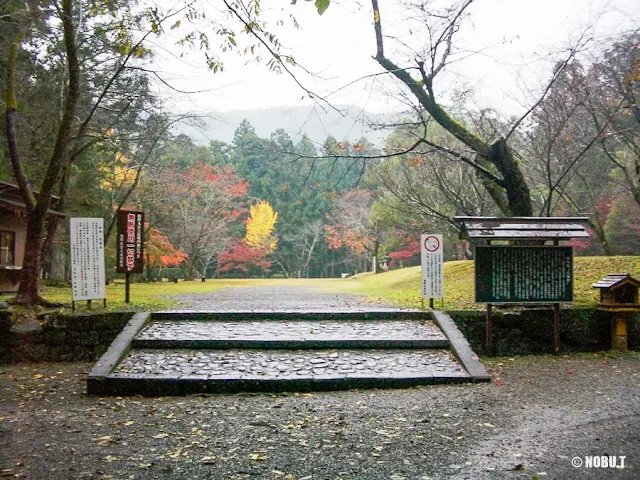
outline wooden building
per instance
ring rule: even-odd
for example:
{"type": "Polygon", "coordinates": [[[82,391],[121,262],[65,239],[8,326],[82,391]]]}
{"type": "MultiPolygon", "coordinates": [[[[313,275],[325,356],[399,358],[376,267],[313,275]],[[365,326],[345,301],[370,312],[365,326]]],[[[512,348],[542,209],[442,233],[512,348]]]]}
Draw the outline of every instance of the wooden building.
{"type": "MultiPolygon", "coordinates": [[[[11,293],[17,291],[20,277],[20,272],[25,261],[24,257],[26,238],[27,221],[26,208],[18,187],[15,185],[0,181],[0,293],[11,293]]],[[[49,210],[50,215],[64,216],[64,214],[54,210],[49,210]]]]}

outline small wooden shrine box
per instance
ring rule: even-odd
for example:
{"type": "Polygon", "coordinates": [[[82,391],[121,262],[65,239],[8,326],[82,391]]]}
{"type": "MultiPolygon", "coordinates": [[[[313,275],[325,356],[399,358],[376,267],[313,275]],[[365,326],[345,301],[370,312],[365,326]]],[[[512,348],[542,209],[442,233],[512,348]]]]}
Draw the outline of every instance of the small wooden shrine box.
{"type": "Polygon", "coordinates": [[[612,348],[614,349],[626,351],[628,347],[627,332],[627,314],[635,312],[640,312],[640,281],[635,279],[626,273],[611,273],[591,286],[600,290],[600,303],[595,307],[599,310],[612,312],[612,348]]]}

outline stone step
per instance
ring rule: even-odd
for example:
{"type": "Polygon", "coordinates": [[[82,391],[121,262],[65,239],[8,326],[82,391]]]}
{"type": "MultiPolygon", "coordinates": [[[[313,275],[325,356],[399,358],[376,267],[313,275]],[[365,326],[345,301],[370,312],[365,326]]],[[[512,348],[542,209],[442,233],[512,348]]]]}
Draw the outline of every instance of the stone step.
{"type": "Polygon", "coordinates": [[[133,348],[184,349],[225,349],[242,348],[255,349],[259,348],[271,349],[374,348],[380,349],[397,348],[449,348],[449,342],[436,325],[426,320],[240,320],[236,321],[202,320],[154,321],[134,338],[132,344],[133,348]]]}
{"type": "Polygon", "coordinates": [[[360,388],[382,388],[471,381],[471,377],[448,350],[211,350],[177,350],[135,349],[128,354],[102,383],[103,393],[114,395],[180,395],[190,393],[214,393],[248,391],[303,391],[360,388]]]}
{"type": "Polygon", "coordinates": [[[135,315],[96,364],[87,378],[88,394],[105,395],[142,395],[157,396],[201,393],[335,390],[355,388],[398,388],[439,383],[489,381],[490,377],[450,317],[442,312],[388,311],[352,312],[178,312],[140,313],[135,315]]]}
{"type": "Polygon", "coordinates": [[[328,308],[321,311],[313,310],[306,311],[302,310],[235,310],[213,311],[191,310],[173,310],[153,312],[153,320],[168,320],[172,321],[189,320],[207,320],[230,321],[263,320],[383,320],[422,320],[430,316],[423,311],[412,309],[379,308],[364,310],[355,309],[345,310],[328,308]]]}

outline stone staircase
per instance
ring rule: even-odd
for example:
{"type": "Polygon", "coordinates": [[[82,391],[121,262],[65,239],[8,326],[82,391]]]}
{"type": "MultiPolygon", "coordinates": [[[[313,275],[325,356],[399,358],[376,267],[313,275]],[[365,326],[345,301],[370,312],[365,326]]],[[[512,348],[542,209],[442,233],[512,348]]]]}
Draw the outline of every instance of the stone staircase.
{"type": "Polygon", "coordinates": [[[450,318],[441,312],[394,310],[348,312],[163,312],[135,315],[88,377],[88,393],[104,395],[182,395],[192,393],[212,393],[334,390],[356,388],[388,388],[452,382],[484,381],[490,378],[450,318]]]}

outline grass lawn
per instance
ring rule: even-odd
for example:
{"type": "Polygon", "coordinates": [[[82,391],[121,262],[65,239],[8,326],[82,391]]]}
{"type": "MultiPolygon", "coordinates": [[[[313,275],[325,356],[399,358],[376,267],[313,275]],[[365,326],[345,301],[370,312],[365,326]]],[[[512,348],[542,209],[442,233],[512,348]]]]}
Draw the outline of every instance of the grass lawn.
{"type": "MultiPolygon", "coordinates": [[[[125,304],[125,284],[123,280],[119,280],[107,286],[107,310],[153,311],[168,309],[178,306],[178,302],[171,298],[176,295],[196,293],[206,293],[229,287],[235,287],[269,285],[297,285],[305,283],[313,284],[314,280],[274,279],[222,279],[203,282],[199,280],[189,281],[181,280],[177,283],[170,282],[140,283],[131,283],[130,294],[131,303],[125,304]]],[[[71,305],[71,287],[45,287],[42,291],[42,295],[49,301],[71,305]]],[[[77,302],[77,309],[82,311],[86,310],[87,301],[77,302]]],[[[102,300],[97,300],[92,303],[95,310],[102,309],[102,300]]]]}
{"type": "MultiPolygon", "coordinates": [[[[376,275],[370,274],[363,274],[334,283],[323,285],[323,287],[335,292],[348,292],[366,296],[373,300],[395,303],[402,307],[419,308],[421,304],[420,291],[421,267],[417,266],[376,275]]],[[[636,278],[640,278],[640,256],[617,256],[613,257],[575,257],[574,262],[574,305],[580,307],[596,305],[598,299],[598,292],[590,286],[609,273],[629,273],[636,278]]],[[[444,308],[454,310],[483,309],[485,304],[474,304],[474,261],[454,261],[444,263],[445,289],[444,308]]],[[[440,300],[436,300],[436,307],[440,308],[440,300]]]]}
{"type": "MultiPolygon", "coordinates": [[[[124,304],[124,282],[113,283],[107,287],[107,310],[149,311],[167,309],[178,306],[171,296],[189,293],[205,293],[228,287],[274,285],[307,285],[323,291],[335,293],[352,293],[364,296],[371,300],[395,304],[402,307],[420,308],[420,266],[377,274],[362,274],[346,279],[231,279],[169,283],[132,283],[131,288],[131,304],[124,304]]],[[[640,279],[640,256],[614,257],[576,257],[574,261],[574,306],[591,306],[597,303],[597,291],[590,285],[612,272],[626,272],[640,279]]],[[[456,261],[444,263],[445,283],[444,309],[481,309],[485,307],[474,303],[474,270],[473,261],[456,261]]],[[[67,287],[45,287],[41,293],[48,300],[71,305],[71,289],[67,287]]],[[[102,301],[94,301],[94,310],[102,310],[102,301]]],[[[79,302],[78,308],[81,312],[86,309],[86,302],[79,302]]],[[[441,307],[438,299],[436,306],[441,307]]],[[[0,299],[11,298],[6,296],[0,299]]]]}

